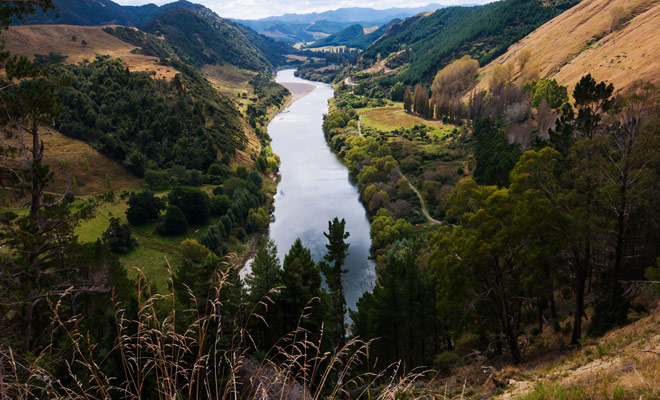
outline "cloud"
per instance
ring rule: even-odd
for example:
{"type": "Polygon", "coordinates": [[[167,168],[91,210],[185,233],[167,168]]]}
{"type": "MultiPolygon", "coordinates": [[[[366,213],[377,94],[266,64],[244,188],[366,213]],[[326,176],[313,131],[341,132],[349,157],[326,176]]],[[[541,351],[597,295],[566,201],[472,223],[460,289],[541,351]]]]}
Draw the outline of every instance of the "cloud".
{"type": "MultiPolygon", "coordinates": [[[[301,13],[319,12],[347,7],[365,7],[381,9],[393,7],[415,7],[433,3],[447,5],[486,3],[493,0],[423,0],[419,1],[411,0],[406,1],[398,0],[275,0],[194,0],[193,2],[202,4],[216,12],[222,17],[244,19],[256,19],[289,13],[301,13]]],[[[153,3],[161,5],[171,2],[173,0],[114,0],[123,5],[135,5],[153,3]]]]}

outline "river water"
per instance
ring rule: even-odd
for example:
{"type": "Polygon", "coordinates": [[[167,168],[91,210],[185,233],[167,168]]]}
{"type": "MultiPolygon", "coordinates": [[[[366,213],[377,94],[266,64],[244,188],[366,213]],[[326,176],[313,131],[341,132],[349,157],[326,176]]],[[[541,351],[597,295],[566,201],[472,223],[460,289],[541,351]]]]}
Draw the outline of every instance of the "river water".
{"type": "Polygon", "coordinates": [[[292,70],[284,70],[277,74],[276,81],[286,86],[287,82],[314,85],[314,90],[285,109],[272,120],[268,127],[268,132],[272,140],[271,145],[275,153],[279,155],[281,161],[280,172],[281,178],[274,201],[274,221],[270,226],[270,236],[277,245],[280,261],[284,258],[296,238],[300,237],[304,245],[310,248],[315,261],[320,261],[326,252],[325,245],[327,241],[322,232],[328,231],[328,222],[335,217],[346,219],[346,230],[351,234],[347,240],[350,245],[345,268],[349,271],[342,277],[348,307],[354,309],[357,301],[364,292],[372,289],[375,281],[374,263],[368,259],[370,245],[369,224],[365,210],[360,202],[357,187],[351,183],[347,169],[326,144],[322,129],[323,116],[328,110],[328,100],[334,95],[330,85],[305,80],[295,77],[292,70]]]}

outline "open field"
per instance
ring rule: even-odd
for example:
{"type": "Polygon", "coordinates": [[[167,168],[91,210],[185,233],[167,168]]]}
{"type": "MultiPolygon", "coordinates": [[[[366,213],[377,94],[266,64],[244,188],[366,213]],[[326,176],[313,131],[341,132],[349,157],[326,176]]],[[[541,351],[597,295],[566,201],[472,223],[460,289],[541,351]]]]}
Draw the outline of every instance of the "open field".
{"type": "MultiPolygon", "coordinates": [[[[660,0],[584,0],[579,4],[543,25],[522,40],[510,47],[507,52],[483,68],[480,73],[480,81],[476,88],[483,90],[487,89],[490,75],[495,64],[515,64],[516,57],[522,49],[529,48],[533,54],[528,64],[540,72],[540,76],[554,78],[561,84],[569,86],[569,91],[587,71],[592,74],[596,80],[605,80],[614,84],[615,89],[624,89],[637,80],[641,80],[660,84],[660,17],[660,0]],[[612,30],[612,14],[617,8],[623,11],[624,15],[619,25],[612,30]]],[[[518,71],[517,66],[513,70],[517,75],[518,71]]]]}
{"type": "Polygon", "coordinates": [[[76,64],[86,60],[93,61],[97,55],[108,55],[113,58],[120,58],[131,71],[145,71],[155,73],[154,78],[167,79],[173,78],[177,71],[169,66],[156,65],[159,59],[154,57],[131,53],[136,47],[117,38],[103,31],[103,27],[78,26],[66,25],[27,25],[23,26],[11,26],[3,35],[6,45],[5,49],[13,54],[26,56],[31,59],[37,54],[46,55],[52,52],[67,56],[65,63],[76,64]]]}
{"type": "Polygon", "coordinates": [[[367,108],[356,110],[362,117],[362,124],[366,127],[371,127],[383,131],[390,131],[402,127],[409,128],[415,125],[422,124],[434,127],[441,127],[445,125],[441,121],[425,119],[415,115],[407,113],[403,108],[402,103],[397,103],[393,106],[374,108],[367,108]]]}

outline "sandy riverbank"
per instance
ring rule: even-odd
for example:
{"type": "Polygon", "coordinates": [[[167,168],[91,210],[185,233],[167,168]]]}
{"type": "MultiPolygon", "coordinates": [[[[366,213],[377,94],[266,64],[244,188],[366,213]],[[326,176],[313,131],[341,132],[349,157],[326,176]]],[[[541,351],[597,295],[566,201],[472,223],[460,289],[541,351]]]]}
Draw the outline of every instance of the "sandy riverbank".
{"type": "Polygon", "coordinates": [[[290,100],[289,105],[311,93],[315,88],[315,86],[311,84],[294,82],[284,82],[280,84],[285,87],[290,91],[292,95],[290,100]]]}

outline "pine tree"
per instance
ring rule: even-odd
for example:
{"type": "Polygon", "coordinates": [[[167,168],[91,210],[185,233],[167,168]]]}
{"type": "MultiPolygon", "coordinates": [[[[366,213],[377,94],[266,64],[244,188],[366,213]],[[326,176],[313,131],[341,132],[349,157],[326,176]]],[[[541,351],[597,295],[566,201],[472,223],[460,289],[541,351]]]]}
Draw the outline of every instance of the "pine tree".
{"type": "Polygon", "coordinates": [[[340,348],[344,346],[346,333],[345,328],[344,317],[346,313],[346,303],[342,281],[342,275],[348,272],[349,270],[343,269],[348,252],[349,244],[344,241],[351,235],[344,230],[346,222],[343,218],[340,222],[336,216],[333,220],[328,222],[328,232],[323,234],[329,242],[326,246],[328,252],[324,257],[324,261],[320,263],[320,267],[325,277],[330,293],[331,313],[334,326],[331,327],[334,332],[334,336],[335,344],[340,348]]]}

